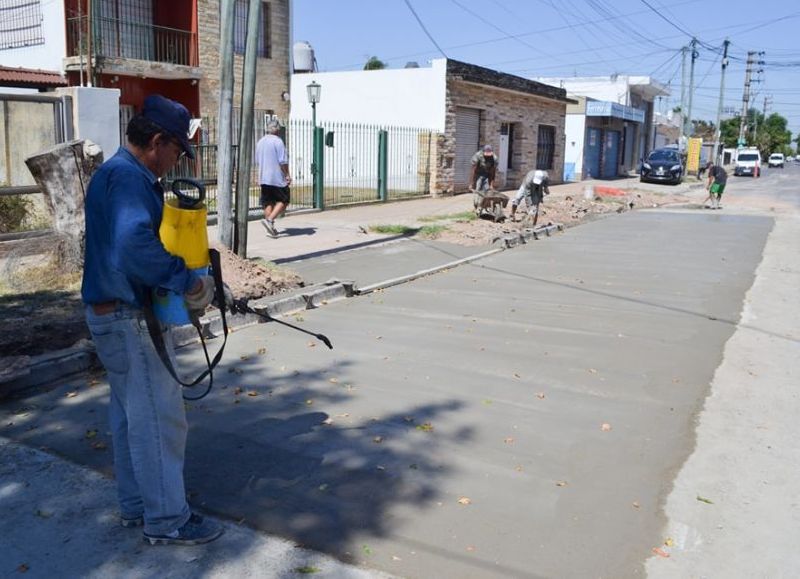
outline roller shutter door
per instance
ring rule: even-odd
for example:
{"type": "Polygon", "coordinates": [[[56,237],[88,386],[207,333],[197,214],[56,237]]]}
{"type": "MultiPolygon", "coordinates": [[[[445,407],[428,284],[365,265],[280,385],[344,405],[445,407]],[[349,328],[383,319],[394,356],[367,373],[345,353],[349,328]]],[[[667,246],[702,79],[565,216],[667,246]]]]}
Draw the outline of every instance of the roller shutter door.
{"type": "Polygon", "coordinates": [[[454,183],[456,191],[465,190],[469,187],[469,180],[471,173],[471,158],[480,147],[480,109],[475,109],[463,107],[456,107],[456,150],[454,183]]]}

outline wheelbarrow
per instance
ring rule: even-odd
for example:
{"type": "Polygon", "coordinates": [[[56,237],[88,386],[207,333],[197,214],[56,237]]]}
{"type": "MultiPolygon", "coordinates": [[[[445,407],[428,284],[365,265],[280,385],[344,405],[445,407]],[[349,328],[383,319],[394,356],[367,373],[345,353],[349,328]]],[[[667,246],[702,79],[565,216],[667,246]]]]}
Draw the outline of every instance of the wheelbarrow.
{"type": "Polygon", "coordinates": [[[491,216],[494,222],[502,221],[505,217],[504,209],[507,205],[509,201],[509,197],[505,194],[492,190],[473,190],[473,198],[474,210],[479,218],[485,215],[491,216]]]}

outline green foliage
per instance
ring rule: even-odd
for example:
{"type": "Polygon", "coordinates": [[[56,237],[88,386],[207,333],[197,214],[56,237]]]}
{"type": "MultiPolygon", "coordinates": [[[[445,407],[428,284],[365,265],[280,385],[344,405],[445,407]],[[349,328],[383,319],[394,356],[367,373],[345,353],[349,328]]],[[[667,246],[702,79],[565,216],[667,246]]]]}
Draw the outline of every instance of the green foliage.
{"type": "Polygon", "coordinates": [[[402,225],[383,224],[385,225],[370,225],[369,230],[375,233],[383,234],[406,235],[415,234],[418,230],[418,228],[402,225]]]}
{"type": "Polygon", "coordinates": [[[379,70],[384,69],[388,67],[387,63],[383,62],[377,56],[371,56],[364,66],[362,70],[379,70]]]}
{"type": "Polygon", "coordinates": [[[693,130],[692,136],[696,138],[702,138],[706,142],[714,142],[716,129],[713,122],[702,120],[692,120],[693,130]]]}
{"type": "Polygon", "coordinates": [[[439,236],[443,232],[448,229],[445,225],[436,224],[432,225],[426,225],[419,229],[419,235],[426,238],[433,239],[439,236]]]}
{"type": "MultiPolygon", "coordinates": [[[[777,113],[773,113],[765,118],[763,114],[756,109],[749,109],[745,131],[745,138],[748,146],[757,146],[763,158],[768,157],[771,153],[778,152],[786,153],[791,141],[791,133],[787,129],[788,122],[786,118],[777,113]]],[[[721,139],[725,147],[736,147],[739,135],[740,117],[725,120],[721,124],[721,139]]]]}
{"type": "Polygon", "coordinates": [[[16,232],[22,230],[25,220],[29,217],[33,207],[33,204],[29,196],[20,195],[16,196],[0,196],[0,233],[16,232]]]}
{"type": "Polygon", "coordinates": [[[453,220],[461,222],[466,221],[472,221],[477,219],[477,214],[473,211],[466,211],[458,213],[439,215],[425,216],[418,218],[418,221],[423,222],[432,222],[449,220],[453,220]]]}

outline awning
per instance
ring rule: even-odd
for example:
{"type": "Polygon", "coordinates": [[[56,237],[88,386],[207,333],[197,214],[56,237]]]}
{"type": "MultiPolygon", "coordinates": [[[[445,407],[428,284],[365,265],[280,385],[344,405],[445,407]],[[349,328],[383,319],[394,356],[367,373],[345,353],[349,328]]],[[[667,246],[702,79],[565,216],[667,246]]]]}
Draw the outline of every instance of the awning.
{"type": "Polygon", "coordinates": [[[644,123],[645,117],[645,113],[643,110],[608,101],[586,101],[586,116],[595,117],[612,117],[640,123],[644,123]]]}

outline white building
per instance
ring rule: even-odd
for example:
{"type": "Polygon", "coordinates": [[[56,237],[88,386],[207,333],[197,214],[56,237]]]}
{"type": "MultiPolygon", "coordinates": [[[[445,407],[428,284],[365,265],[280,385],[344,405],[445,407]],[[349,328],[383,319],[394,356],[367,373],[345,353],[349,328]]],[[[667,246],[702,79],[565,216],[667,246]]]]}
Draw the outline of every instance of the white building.
{"type": "MultiPolygon", "coordinates": [[[[364,123],[372,125],[423,128],[436,134],[431,154],[434,158],[432,165],[431,188],[434,194],[466,191],[470,186],[471,158],[482,145],[491,144],[499,158],[497,185],[510,188],[518,185],[528,171],[535,168],[550,170],[555,181],[560,181],[564,159],[564,125],[568,98],[565,90],[542,83],[451,59],[435,59],[429,67],[359,71],[294,73],[291,80],[291,120],[307,120],[312,118],[312,108],[308,101],[306,87],[314,81],[321,86],[321,100],[316,106],[317,124],[329,122],[364,123]]],[[[416,173],[415,162],[405,163],[416,173]]]]}
{"type": "Polygon", "coordinates": [[[639,162],[654,146],[654,98],[670,94],[665,86],[646,76],[613,75],[609,77],[539,78],[535,80],[557,87],[566,89],[570,97],[578,100],[578,105],[568,105],[566,123],[565,180],[588,178],[612,178],[637,170],[639,162]]]}
{"type": "Polygon", "coordinates": [[[47,2],[36,0],[7,0],[3,5],[3,13],[0,22],[0,65],[11,67],[55,71],[63,71],[62,62],[65,55],[66,47],[65,16],[65,2],[61,0],[47,2]]]}

